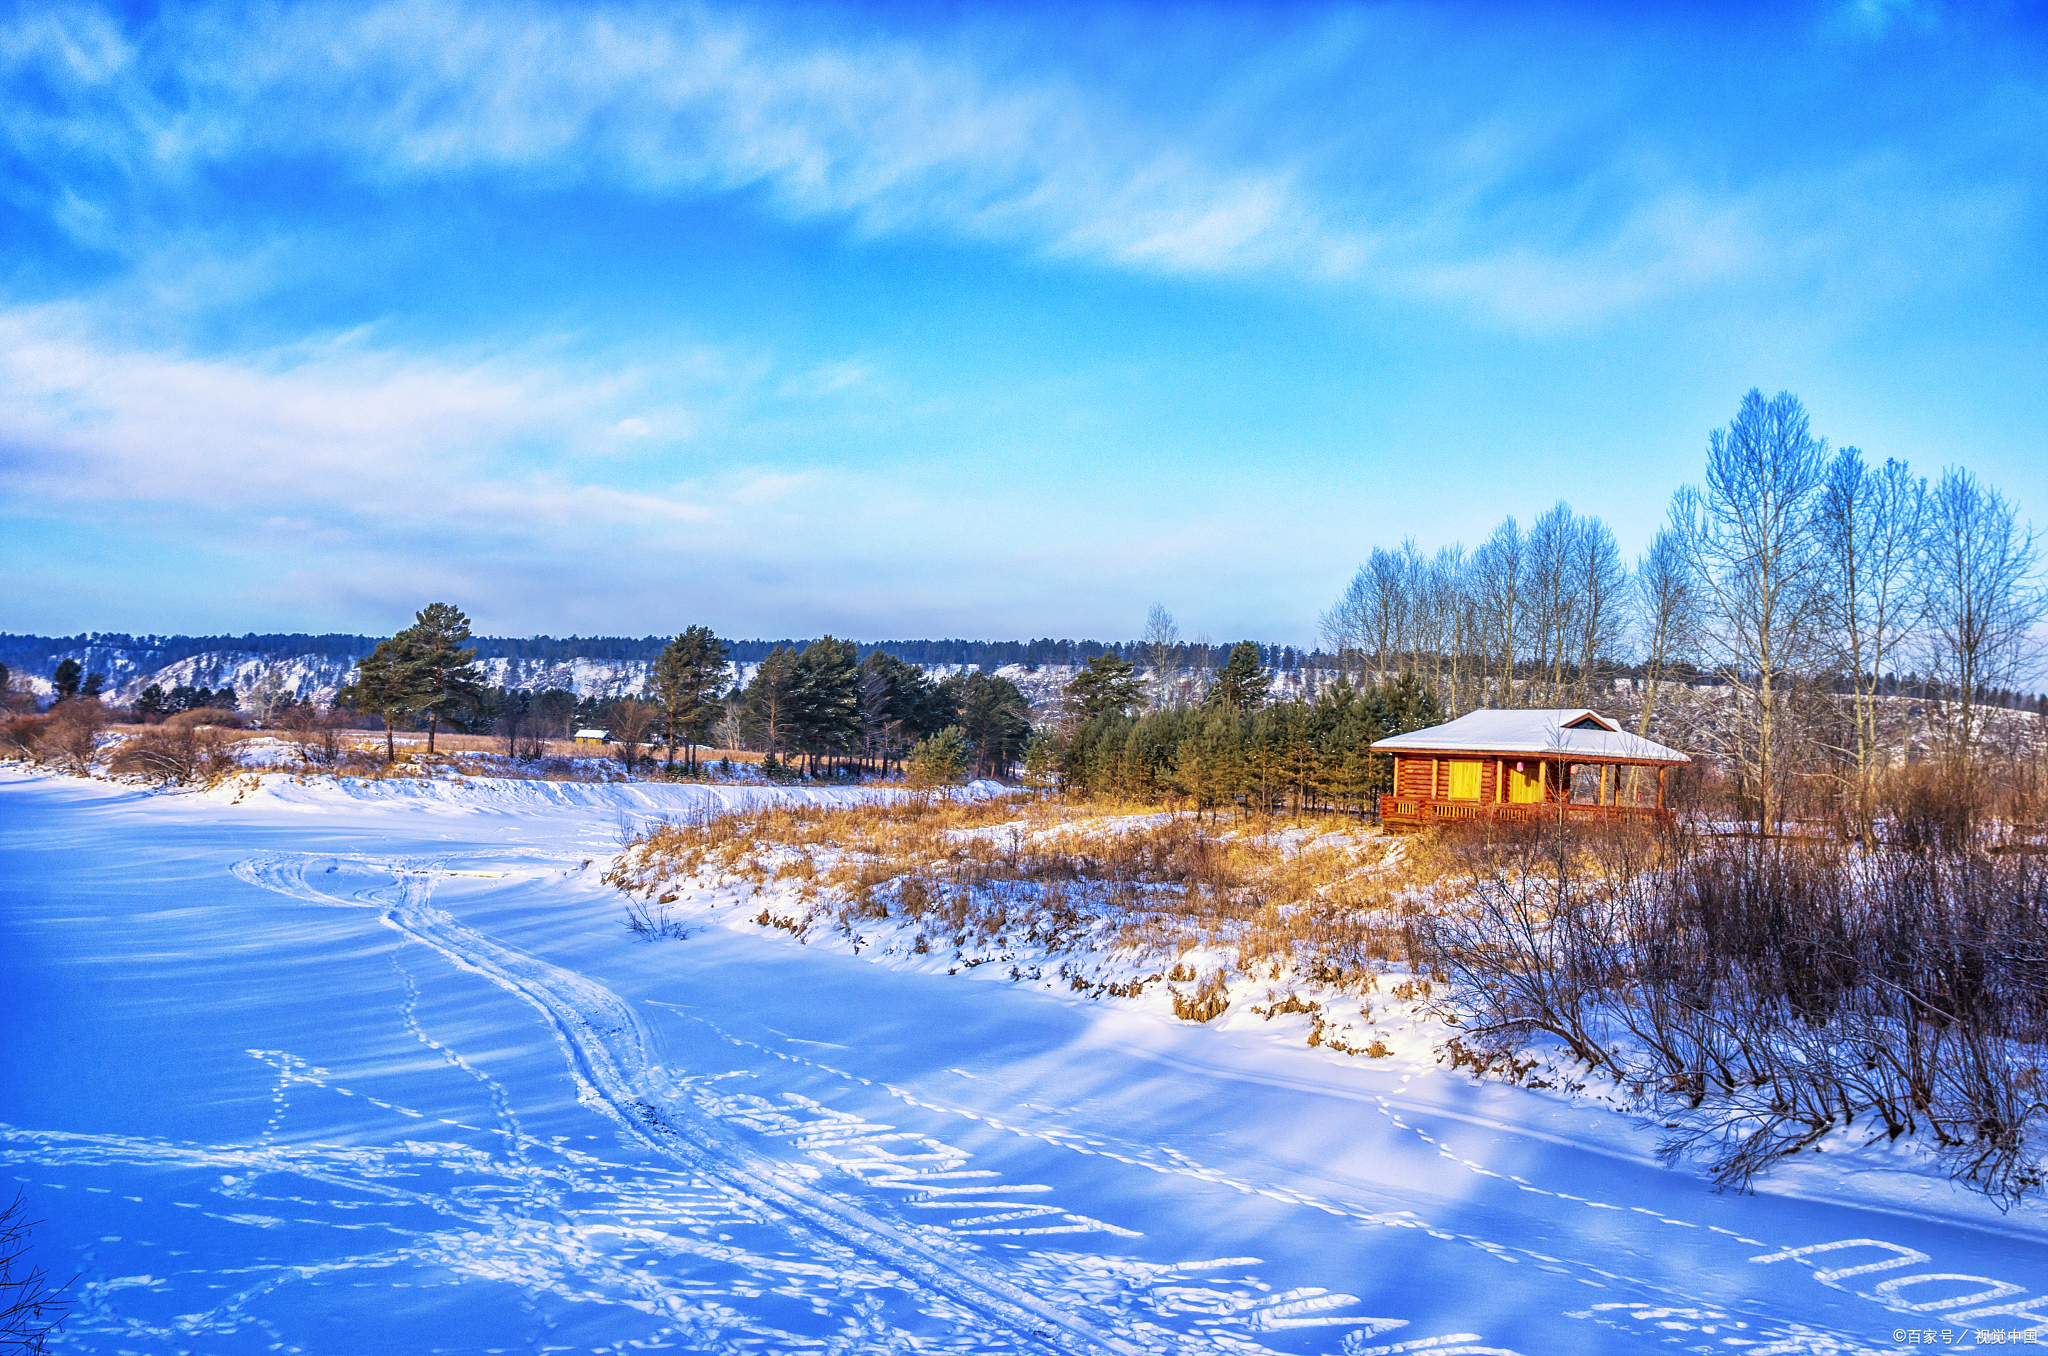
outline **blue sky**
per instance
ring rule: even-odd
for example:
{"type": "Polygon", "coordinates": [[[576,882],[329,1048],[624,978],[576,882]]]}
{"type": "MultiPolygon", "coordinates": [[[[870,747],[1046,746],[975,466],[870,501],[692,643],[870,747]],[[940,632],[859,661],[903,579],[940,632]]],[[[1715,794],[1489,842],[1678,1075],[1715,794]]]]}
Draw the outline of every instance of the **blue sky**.
{"type": "Polygon", "coordinates": [[[1671,12],[1539,6],[833,7],[170,4],[129,10],[33,3],[0,12],[0,630],[389,630],[430,599],[460,603],[485,633],[668,632],[698,621],[740,636],[1133,636],[1158,600],[1193,634],[1301,642],[1374,544],[1472,542],[1563,497],[1640,550],[1748,387],[1798,392],[1822,434],[1928,471],[1963,464],[2048,521],[2048,24],[2039,8],[1866,3],[1671,12]]]}

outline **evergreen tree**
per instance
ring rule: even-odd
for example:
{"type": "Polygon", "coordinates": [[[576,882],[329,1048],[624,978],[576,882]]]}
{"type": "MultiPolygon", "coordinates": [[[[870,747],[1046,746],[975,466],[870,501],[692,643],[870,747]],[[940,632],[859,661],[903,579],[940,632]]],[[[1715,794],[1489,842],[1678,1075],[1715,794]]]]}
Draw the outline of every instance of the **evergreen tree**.
{"type": "Polygon", "coordinates": [[[225,710],[232,711],[237,710],[239,706],[239,699],[232,686],[226,686],[213,692],[209,704],[225,710]]]}
{"type": "Polygon", "coordinates": [[[1233,647],[1210,693],[1210,701],[1221,705],[1240,715],[1246,714],[1262,706],[1266,699],[1271,679],[1265,668],[1257,644],[1243,640],[1233,647]]]}
{"type": "Polygon", "coordinates": [[[57,700],[61,702],[77,696],[83,677],[83,671],[76,659],[67,657],[56,666],[52,678],[57,700]]]}
{"type": "Polygon", "coordinates": [[[433,603],[416,614],[415,624],[404,632],[411,671],[409,679],[413,712],[427,716],[429,723],[428,753],[433,753],[438,724],[475,707],[482,695],[481,675],[474,666],[477,649],[462,647],[470,637],[469,620],[457,607],[443,603],[433,603]]]}
{"type": "Polygon", "coordinates": [[[411,636],[406,630],[379,642],[370,654],[357,660],[357,679],[337,693],[337,701],[359,711],[380,716],[384,722],[387,734],[387,763],[395,763],[395,726],[399,718],[416,710],[421,697],[418,677],[419,665],[411,636]]]}
{"type": "Polygon", "coordinates": [[[811,773],[816,774],[821,759],[850,751],[861,730],[857,648],[852,642],[827,636],[809,645],[798,658],[791,723],[797,748],[808,756],[811,773]]]}
{"type": "Polygon", "coordinates": [[[912,748],[905,762],[913,784],[922,788],[958,782],[965,770],[968,750],[966,738],[958,727],[950,726],[925,738],[912,748]]]}
{"type": "Polygon", "coordinates": [[[959,712],[959,728],[975,756],[975,776],[998,774],[1008,769],[1022,754],[1031,732],[1028,701],[1011,680],[977,671],[962,678],[957,677],[944,684],[959,712]]]}
{"type": "Polygon", "coordinates": [[[947,692],[922,669],[877,649],[863,660],[857,679],[863,740],[869,756],[876,758],[880,770],[886,772],[891,759],[899,760],[910,745],[953,724],[959,715],[947,692]]]}
{"type": "Polygon", "coordinates": [[[799,684],[798,655],[793,649],[778,645],[761,661],[746,689],[748,711],[761,727],[767,751],[771,757],[779,756],[790,733],[799,684]]]}
{"type": "Polygon", "coordinates": [[[166,695],[160,684],[152,683],[146,686],[133,705],[134,714],[146,721],[152,721],[167,713],[166,695]]]}
{"type": "Polygon", "coordinates": [[[673,768],[678,739],[688,743],[688,765],[694,770],[696,764],[695,751],[717,711],[717,699],[723,693],[728,647],[705,626],[691,626],[669,643],[654,663],[650,675],[653,697],[659,706],[668,747],[668,766],[673,768]]]}
{"type": "Polygon", "coordinates": [[[1110,711],[1122,713],[1144,702],[1142,683],[1135,677],[1133,666],[1118,655],[1106,651],[1092,658],[1086,667],[1067,684],[1066,692],[1081,721],[1091,721],[1110,711]]]}

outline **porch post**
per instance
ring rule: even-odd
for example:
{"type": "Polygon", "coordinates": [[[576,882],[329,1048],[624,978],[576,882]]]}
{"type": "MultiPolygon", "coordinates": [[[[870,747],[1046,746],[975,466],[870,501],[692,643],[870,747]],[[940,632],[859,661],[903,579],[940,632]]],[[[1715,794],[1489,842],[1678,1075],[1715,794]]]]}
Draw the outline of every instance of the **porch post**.
{"type": "Polygon", "coordinates": [[[1668,767],[1660,766],[1657,773],[1657,796],[1656,807],[1659,812],[1665,811],[1666,791],[1666,775],[1668,771],[1668,767]]]}

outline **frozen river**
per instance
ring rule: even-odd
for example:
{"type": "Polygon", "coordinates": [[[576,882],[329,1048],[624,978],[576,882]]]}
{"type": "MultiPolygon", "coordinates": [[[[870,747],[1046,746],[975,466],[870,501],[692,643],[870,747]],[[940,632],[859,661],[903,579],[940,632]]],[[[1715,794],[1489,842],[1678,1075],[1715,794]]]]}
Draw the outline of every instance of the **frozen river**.
{"type": "Polygon", "coordinates": [[[248,795],[156,796],[72,779],[0,778],[0,995],[8,1041],[0,1090],[0,1161],[39,1217],[37,1260],[79,1280],[82,1302],[54,1349],[105,1352],[979,1351],[1118,1352],[1850,1352],[1967,1344],[2048,1323],[2048,1229],[2038,1205],[2001,1218],[1943,1185],[1915,1205],[1843,1171],[1756,1196],[1716,1195],[1696,1174],[1655,1164],[1647,1135],[1603,1112],[1425,1067],[1339,1057],[996,982],[910,973],[768,935],[712,928],[680,941],[636,941],[600,873],[626,817],[665,805],[486,785],[421,794],[269,785],[248,795]]]}

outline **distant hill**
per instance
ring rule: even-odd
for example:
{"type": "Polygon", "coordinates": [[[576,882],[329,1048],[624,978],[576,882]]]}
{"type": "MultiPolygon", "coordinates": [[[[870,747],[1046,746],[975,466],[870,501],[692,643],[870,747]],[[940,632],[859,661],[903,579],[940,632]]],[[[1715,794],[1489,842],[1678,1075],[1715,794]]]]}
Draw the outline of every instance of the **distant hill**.
{"type": "MultiPolygon", "coordinates": [[[[105,674],[107,695],[116,702],[129,702],[149,685],[231,687],[244,698],[266,682],[294,698],[327,702],[351,676],[357,659],[369,653],[382,637],[350,634],[136,635],[94,632],[64,638],[0,633],[0,661],[39,692],[49,693],[52,673],[67,658],[76,660],[85,672],[105,674]]],[[[494,685],[534,689],[562,687],[584,696],[615,696],[640,690],[648,667],[670,637],[535,637],[475,637],[479,662],[494,685]]],[[[858,643],[862,656],[876,649],[934,672],[979,669],[1059,680],[1104,651],[1139,662],[1138,643],[1043,638],[1035,640],[907,640],[858,643]]],[[[739,677],[744,677],[778,645],[803,650],[812,640],[728,640],[739,677]]],[[[1328,658],[1287,646],[1260,646],[1268,668],[1282,676],[1302,667],[1323,668],[1328,658]]],[[[1227,646],[1187,646],[1187,665],[1198,670],[1220,663],[1227,646]]]]}

